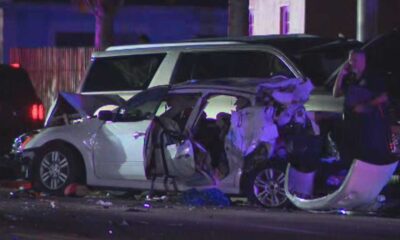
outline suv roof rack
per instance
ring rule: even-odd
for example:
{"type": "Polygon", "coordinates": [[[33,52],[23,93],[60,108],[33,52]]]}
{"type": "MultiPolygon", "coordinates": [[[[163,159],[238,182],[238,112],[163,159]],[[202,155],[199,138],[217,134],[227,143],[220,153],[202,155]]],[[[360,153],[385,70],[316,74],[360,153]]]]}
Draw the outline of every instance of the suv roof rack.
{"type": "Polygon", "coordinates": [[[170,43],[150,44],[145,44],[129,45],[125,45],[108,47],[105,51],[125,50],[142,49],[163,48],[174,47],[185,47],[196,46],[203,45],[201,46],[210,45],[225,45],[238,44],[241,42],[237,41],[199,41],[195,42],[184,42],[170,43]]]}

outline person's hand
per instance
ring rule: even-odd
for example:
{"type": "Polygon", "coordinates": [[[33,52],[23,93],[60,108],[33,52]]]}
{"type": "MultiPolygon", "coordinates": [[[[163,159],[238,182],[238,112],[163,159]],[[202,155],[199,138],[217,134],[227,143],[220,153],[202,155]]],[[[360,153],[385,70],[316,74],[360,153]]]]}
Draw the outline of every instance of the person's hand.
{"type": "Polygon", "coordinates": [[[388,101],[388,97],[386,93],[382,94],[374,99],[371,103],[373,105],[379,105],[384,103],[388,101]]]}
{"type": "Polygon", "coordinates": [[[351,68],[351,64],[350,66],[349,62],[346,62],[343,66],[339,73],[341,76],[345,76],[346,75],[350,72],[351,68]]]}

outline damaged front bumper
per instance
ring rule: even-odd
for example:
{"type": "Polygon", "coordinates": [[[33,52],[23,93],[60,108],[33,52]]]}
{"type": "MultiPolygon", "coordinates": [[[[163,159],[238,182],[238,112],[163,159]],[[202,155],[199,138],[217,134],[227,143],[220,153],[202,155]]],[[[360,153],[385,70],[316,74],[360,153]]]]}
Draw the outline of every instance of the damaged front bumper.
{"type": "Polygon", "coordinates": [[[25,149],[26,145],[32,140],[34,136],[40,132],[40,130],[36,130],[21,135],[15,139],[12,148],[10,155],[9,160],[14,167],[16,178],[22,178],[27,180],[31,180],[34,160],[37,152],[37,148],[33,148],[25,149]]]}
{"type": "Polygon", "coordinates": [[[29,149],[31,150],[16,153],[12,154],[12,161],[15,167],[16,177],[18,178],[22,178],[26,180],[32,180],[32,175],[34,163],[34,161],[36,154],[36,149],[29,149]]]}

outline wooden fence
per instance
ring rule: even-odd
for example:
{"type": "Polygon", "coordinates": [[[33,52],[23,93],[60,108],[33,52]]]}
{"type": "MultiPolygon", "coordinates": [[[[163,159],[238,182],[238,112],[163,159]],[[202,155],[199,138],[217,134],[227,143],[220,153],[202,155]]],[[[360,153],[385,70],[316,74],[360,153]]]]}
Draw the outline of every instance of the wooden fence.
{"type": "Polygon", "coordinates": [[[79,86],[89,64],[91,55],[94,50],[93,48],[12,48],[10,54],[10,63],[19,63],[21,67],[27,70],[38,95],[42,100],[47,111],[56,98],[59,91],[75,92],[79,86]]]}

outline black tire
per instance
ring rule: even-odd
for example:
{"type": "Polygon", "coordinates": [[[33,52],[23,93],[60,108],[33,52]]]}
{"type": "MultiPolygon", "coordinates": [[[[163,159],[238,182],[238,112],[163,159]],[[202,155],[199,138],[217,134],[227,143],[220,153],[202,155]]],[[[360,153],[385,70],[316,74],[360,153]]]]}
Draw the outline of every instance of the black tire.
{"type": "Polygon", "coordinates": [[[74,149],[63,144],[54,144],[43,147],[36,158],[34,166],[33,179],[33,185],[35,190],[48,193],[55,195],[64,195],[64,189],[71,183],[80,182],[81,171],[83,170],[80,166],[78,160],[80,157],[74,149]]]}
{"type": "Polygon", "coordinates": [[[285,172],[286,168],[286,163],[276,162],[267,162],[257,167],[252,170],[247,174],[246,179],[244,183],[244,190],[247,196],[248,200],[252,203],[263,206],[269,208],[280,208],[286,206],[288,202],[284,189],[285,172]]]}

